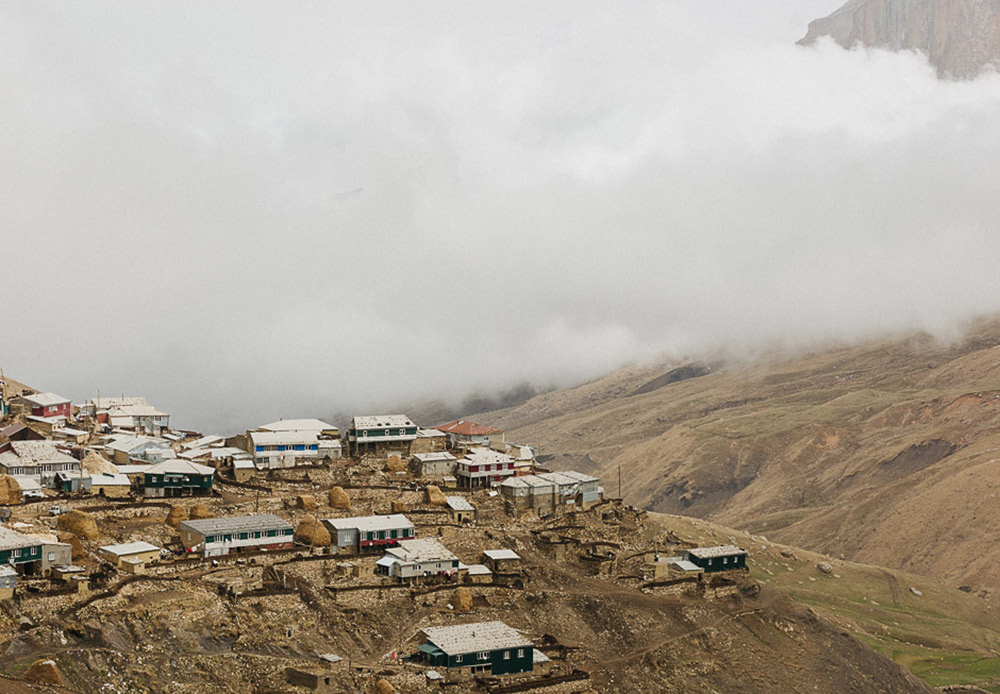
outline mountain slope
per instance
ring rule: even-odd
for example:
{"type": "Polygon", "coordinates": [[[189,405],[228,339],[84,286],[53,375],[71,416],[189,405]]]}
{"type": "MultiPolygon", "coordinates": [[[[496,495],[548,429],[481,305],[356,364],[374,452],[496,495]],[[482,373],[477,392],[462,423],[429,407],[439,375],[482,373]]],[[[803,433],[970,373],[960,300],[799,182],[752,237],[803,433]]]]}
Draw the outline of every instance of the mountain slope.
{"type": "Polygon", "coordinates": [[[995,495],[1000,485],[1000,418],[1000,323],[980,324],[961,344],[942,346],[925,335],[729,366],[634,396],[635,391],[678,365],[626,369],[575,389],[545,394],[516,408],[477,416],[477,420],[508,429],[508,438],[540,445],[548,465],[598,471],[609,493],[618,493],[619,468],[627,501],[652,510],[696,516],[762,532],[791,544],[939,578],[990,593],[1000,580],[1000,506],[995,495]]]}
{"type": "Polygon", "coordinates": [[[997,66],[1000,55],[1000,0],[851,0],[828,16],[810,23],[807,34],[799,43],[810,44],[821,36],[830,36],[840,45],[849,48],[855,44],[899,50],[916,50],[925,53],[941,74],[961,78],[975,77],[987,66],[997,66]]]}

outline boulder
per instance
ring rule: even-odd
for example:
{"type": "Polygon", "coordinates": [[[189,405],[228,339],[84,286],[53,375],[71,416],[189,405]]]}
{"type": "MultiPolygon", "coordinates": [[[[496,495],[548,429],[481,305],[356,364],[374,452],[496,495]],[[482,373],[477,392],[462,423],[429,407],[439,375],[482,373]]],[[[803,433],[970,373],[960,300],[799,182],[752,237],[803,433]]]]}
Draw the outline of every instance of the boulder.
{"type": "Polygon", "coordinates": [[[451,603],[456,611],[466,612],[472,610],[472,595],[468,588],[464,587],[457,587],[452,596],[451,603]]]}
{"type": "Polygon", "coordinates": [[[0,476],[0,504],[16,504],[21,503],[22,499],[21,489],[17,481],[11,476],[5,474],[0,476]]]}
{"type": "Polygon", "coordinates": [[[189,516],[187,507],[178,505],[172,506],[163,523],[173,528],[178,528],[180,522],[187,520],[189,516]]]}
{"type": "Polygon", "coordinates": [[[332,541],[331,535],[324,525],[311,515],[306,515],[295,529],[294,540],[300,543],[317,547],[322,547],[331,545],[332,541]]]}
{"type": "Polygon", "coordinates": [[[817,570],[824,574],[832,574],[833,570],[833,566],[827,562],[821,562],[816,565],[817,570]]]}
{"type": "Polygon", "coordinates": [[[84,556],[85,552],[84,548],[79,538],[75,534],[68,532],[58,532],[57,537],[59,542],[65,543],[71,545],[71,558],[76,559],[84,556]]]}
{"type": "Polygon", "coordinates": [[[296,498],[296,507],[305,510],[315,510],[317,506],[316,498],[312,495],[298,495],[296,498]]]}
{"type": "Polygon", "coordinates": [[[207,504],[197,504],[192,506],[189,513],[188,518],[192,520],[213,518],[214,514],[211,509],[207,504]]]}
{"type": "Polygon", "coordinates": [[[76,535],[78,538],[86,540],[97,540],[99,537],[98,528],[95,519],[90,514],[74,509],[67,513],[63,514],[58,517],[57,525],[58,529],[76,535]]]}
{"type": "Polygon", "coordinates": [[[349,510],[351,507],[351,503],[350,499],[342,487],[336,486],[329,491],[329,502],[332,507],[336,509],[345,509],[349,510]]]}
{"type": "Polygon", "coordinates": [[[434,485],[428,485],[425,490],[426,504],[433,506],[440,506],[442,507],[447,505],[447,499],[439,487],[434,485]]]}
{"type": "Polygon", "coordinates": [[[64,686],[64,681],[55,661],[50,659],[41,659],[34,662],[24,673],[23,679],[30,682],[41,684],[57,686],[64,686]]]}

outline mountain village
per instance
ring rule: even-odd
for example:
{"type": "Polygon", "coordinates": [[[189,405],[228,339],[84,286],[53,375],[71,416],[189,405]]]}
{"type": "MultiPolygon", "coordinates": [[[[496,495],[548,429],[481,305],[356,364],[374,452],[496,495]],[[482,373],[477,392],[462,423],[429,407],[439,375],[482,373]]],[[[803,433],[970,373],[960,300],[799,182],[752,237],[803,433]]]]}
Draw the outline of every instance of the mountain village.
{"type": "MultiPolygon", "coordinates": [[[[7,618],[26,634],[113,611],[121,601],[154,601],[166,585],[196,585],[235,605],[252,604],[261,612],[292,598],[315,610],[334,609],[350,615],[355,630],[365,632],[365,615],[392,596],[409,597],[416,623],[400,618],[395,633],[365,642],[337,643],[310,635],[308,650],[301,642],[275,657],[277,641],[296,642],[303,627],[289,617],[283,628],[232,626],[231,643],[270,649],[253,691],[396,691],[585,692],[596,687],[580,647],[557,636],[559,615],[512,607],[521,599],[545,596],[541,578],[569,565],[593,587],[736,603],[760,590],[747,572],[747,552],[733,543],[704,546],[647,527],[643,511],[626,506],[591,474],[540,467],[532,446],[507,441],[503,431],[463,420],[422,427],[403,414],[354,416],[346,430],[316,419],[282,419],[230,436],[174,429],[169,415],[140,397],[99,397],[80,403],[6,379],[0,401],[0,595],[7,618]]],[[[41,647],[19,671],[25,681],[73,691],[74,682],[98,680],[111,666],[87,664],[88,673],[73,672],[41,647]]],[[[106,678],[109,691],[180,691],[122,673],[106,678]]]]}

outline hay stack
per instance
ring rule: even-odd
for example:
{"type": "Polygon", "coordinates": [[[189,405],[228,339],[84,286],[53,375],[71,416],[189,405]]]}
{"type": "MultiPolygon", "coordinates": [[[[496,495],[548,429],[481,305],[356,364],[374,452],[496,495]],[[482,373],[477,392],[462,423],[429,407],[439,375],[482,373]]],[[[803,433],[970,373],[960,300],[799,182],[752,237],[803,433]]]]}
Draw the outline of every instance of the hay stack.
{"type": "Polygon", "coordinates": [[[409,510],[408,505],[404,502],[399,500],[395,500],[391,502],[391,513],[396,514],[401,513],[405,513],[409,510]]]}
{"type": "Polygon", "coordinates": [[[305,510],[315,510],[317,506],[316,498],[312,495],[298,495],[296,498],[296,507],[305,510]]]}
{"type": "Polygon", "coordinates": [[[373,694],[396,694],[397,690],[385,679],[380,679],[375,682],[372,690],[373,694]]]}
{"type": "Polygon", "coordinates": [[[406,468],[404,462],[399,454],[391,454],[387,456],[385,467],[386,472],[391,473],[404,472],[406,468]]]}
{"type": "Polygon", "coordinates": [[[440,506],[442,507],[447,505],[447,499],[439,487],[435,485],[428,485],[425,492],[426,496],[426,504],[433,506],[440,506]]]}
{"type": "Polygon", "coordinates": [[[30,682],[41,684],[57,686],[64,686],[64,681],[55,661],[50,659],[42,659],[34,662],[23,675],[24,679],[30,682]]]}
{"type": "Polygon", "coordinates": [[[465,587],[459,587],[453,592],[451,603],[456,611],[466,612],[471,610],[473,605],[471,592],[465,587]]]}
{"type": "Polygon", "coordinates": [[[118,473],[118,468],[113,464],[98,454],[91,451],[81,462],[84,471],[93,474],[114,474],[118,473]]]}
{"type": "Polygon", "coordinates": [[[84,540],[97,540],[99,536],[97,525],[95,519],[90,514],[74,509],[58,517],[57,525],[58,529],[71,533],[84,540]]]}
{"type": "Polygon", "coordinates": [[[176,505],[171,507],[169,512],[165,519],[165,524],[173,528],[178,528],[179,523],[188,519],[188,509],[184,506],[176,505]]]}
{"type": "Polygon", "coordinates": [[[299,524],[296,529],[294,535],[294,540],[300,543],[317,547],[322,547],[331,545],[332,539],[328,530],[314,517],[310,515],[306,515],[299,524]]]}
{"type": "Polygon", "coordinates": [[[84,548],[80,540],[75,534],[68,532],[58,532],[57,537],[59,542],[65,543],[71,545],[71,558],[76,559],[84,556],[85,552],[84,548]]]}
{"type": "Polygon", "coordinates": [[[350,499],[342,487],[336,486],[329,491],[329,502],[332,507],[336,509],[351,509],[351,503],[350,499]]]}
{"type": "Polygon", "coordinates": [[[214,518],[214,514],[211,509],[207,504],[201,503],[203,504],[197,504],[191,507],[188,517],[190,520],[214,518]]]}
{"type": "Polygon", "coordinates": [[[20,486],[14,478],[5,474],[0,476],[0,504],[17,504],[22,502],[22,496],[20,486]]]}

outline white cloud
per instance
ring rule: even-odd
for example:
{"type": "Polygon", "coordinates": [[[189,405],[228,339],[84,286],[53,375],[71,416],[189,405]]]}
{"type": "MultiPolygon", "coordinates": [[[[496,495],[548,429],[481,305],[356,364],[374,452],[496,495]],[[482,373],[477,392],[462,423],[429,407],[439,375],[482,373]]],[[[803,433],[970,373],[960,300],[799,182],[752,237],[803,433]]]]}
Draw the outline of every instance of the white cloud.
{"type": "Polygon", "coordinates": [[[712,4],[684,1],[623,7],[606,3],[463,5],[436,3],[205,6],[199,3],[53,5],[8,2],[0,28],[0,247],[4,271],[0,366],[15,376],[81,399],[97,390],[141,392],[191,426],[234,428],[277,416],[313,415],[507,386],[524,381],[567,383],[653,353],[861,336],[914,326],[946,330],[975,314],[1000,310],[998,207],[1000,77],[941,83],[920,56],[793,45],[809,20],[829,12],[836,2],[779,2],[762,9],[732,0],[712,4]]]}

